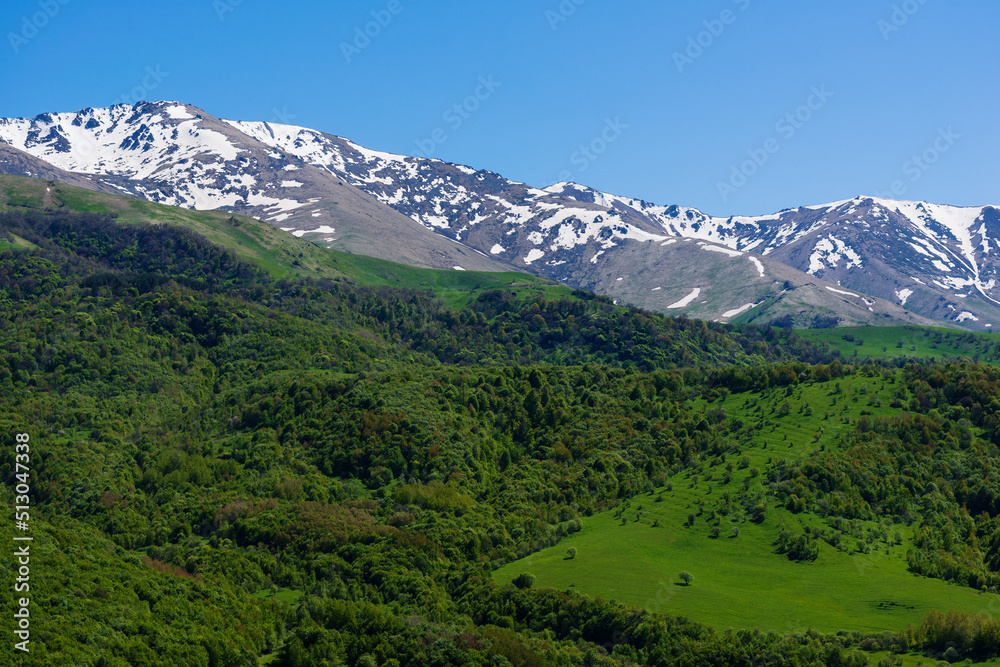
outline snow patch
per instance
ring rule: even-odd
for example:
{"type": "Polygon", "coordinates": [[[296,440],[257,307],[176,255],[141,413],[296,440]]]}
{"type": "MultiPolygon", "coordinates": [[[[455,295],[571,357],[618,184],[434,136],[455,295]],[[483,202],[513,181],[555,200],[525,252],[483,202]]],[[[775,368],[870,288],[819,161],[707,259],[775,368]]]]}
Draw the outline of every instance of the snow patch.
{"type": "Polygon", "coordinates": [[[194,119],[195,117],[187,111],[185,107],[181,105],[174,105],[167,108],[166,112],[169,118],[174,119],[185,120],[194,119]]]}
{"type": "Polygon", "coordinates": [[[846,269],[862,266],[861,256],[849,246],[832,234],[816,242],[809,260],[809,268],[807,273],[814,275],[825,268],[827,263],[831,267],[836,268],[842,259],[846,261],[846,269]]]}
{"type": "Polygon", "coordinates": [[[894,292],[900,301],[902,306],[905,306],[908,299],[914,292],[907,288],[894,292]]]}
{"type": "Polygon", "coordinates": [[[497,255],[506,251],[505,250],[500,244],[494,244],[490,251],[491,254],[497,255]]]}
{"type": "Polygon", "coordinates": [[[722,318],[730,318],[734,317],[755,307],[760,304],[748,303],[736,309],[730,310],[722,314],[722,318]]]}
{"type": "Polygon", "coordinates": [[[738,257],[743,255],[742,252],[723,247],[708,245],[704,243],[697,244],[705,250],[725,254],[731,257],[738,257]]]}
{"type": "Polygon", "coordinates": [[[749,257],[750,261],[755,265],[761,277],[765,277],[765,271],[763,265],[761,261],[755,257],[749,257]]]}
{"type": "Polygon", "coordinates": [[[669,309],[674,309],[686,307],[697,298],[698,298],[701,292],[700,288],[694,288],[690,294],[682,299],[666,307],[669,309]]]}
{"type": "Polygon", "coordinates": [[[523,260],[525,264],[529,265],[533,262],[538,260],[544,257],[545,253],[538,249],[532,249],[524,258],[523,260]]]}
{"type": "Polygon", "coordinates": [[[836,289],[826,285],[826,289],[832,292],[853,297],[860,298],[860,295],[850,292],[836,289]]]}
{"type": "Polygon", "coordinates": [[[335,228],[328,226],[323,225],[314,229],[308,230],[298,230],[291,233],[297,237],[302,237],[306,234],[331,234],[335,232],[335,228]]]}
{"type": "Polygon", "coordinates": [[[971,313],[967,311],[962,311],[959,315],[954,318],[954,321],[959,322],[959,323],[971,320],[972,321],[978,322],[979,318],[975,316],[971,313]]]}

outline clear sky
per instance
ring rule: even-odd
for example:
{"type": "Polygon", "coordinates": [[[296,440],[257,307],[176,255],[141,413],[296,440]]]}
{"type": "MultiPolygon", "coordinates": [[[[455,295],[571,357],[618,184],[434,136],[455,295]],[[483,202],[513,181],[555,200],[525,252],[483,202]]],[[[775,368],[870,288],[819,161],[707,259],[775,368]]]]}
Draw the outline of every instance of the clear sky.
{"type": "Polygon", "coordinates": [[[759,214],[868,194],[962,205],[1000,204],[1000,49],[997,44],[1000,4],[992,0],[718,0],[685,3],[659,0],[509,0],[505,2],[406,0],[275,1],[271,0],[100,0],[5,0],[0,8],[2,98],[0,116],[19,117],[141,99],[184,101],[222,118],[287,122],[341,135],[370,148],[405,154],[422,154],[491,171],[540,187],[564,179],[656,203],[694,206],[712,215],[759,214]]]}

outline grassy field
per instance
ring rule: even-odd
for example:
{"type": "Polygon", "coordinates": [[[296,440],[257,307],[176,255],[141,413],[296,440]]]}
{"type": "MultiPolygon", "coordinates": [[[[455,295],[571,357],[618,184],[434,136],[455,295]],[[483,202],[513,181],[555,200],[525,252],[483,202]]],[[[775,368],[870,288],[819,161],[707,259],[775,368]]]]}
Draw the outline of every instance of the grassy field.
{"type": "MultiPolygon", "coordinates": [[[[577,590],[591,596],[616,600],[654,612],[681,615],[717,628],[756,628],[782,633],[803,631],[812,628],[827,632],[900,630],[908,624],[916,624],[931,609],[976,611],[1000,610],[1000,602],[968,589],[907,573],[903,557],[906,545],[866,554],[849,555],[821,542],[819,559],[810,563],[795,563],[776,553],[772,544],[784,525],[793,533],[801,532],[799,518],[784,512],[774,512],[761,524],[743,523],[738,537],[730,537],[729,524],[719,539],[710,538],[708,523],[700,518],[691,529],[683,526],[692,493],[680,492],[666,495],[662,503],[644,499],[641,520],[635,521],[636,511],[626,510],[626,525],[609,512],[584,520],[584,529],[556,546],[495,571],[495,580],[505,584],[523,571],[537,576],[536,587],[577,590]],[[684,569],[695,577],[690,586],[683,585],[677,574],[684,569]],[[576,547],[576,558],[567,559],[567,548],[576,547]]],[[[807,522],[819,523],[813,516],[800,515],[807,522]]]]}
{"type": "Polygon", "coordinates": [[[329,251],[335,258],[336,266],[358,284],[430,290],[452,307],[466,306],[471,296],[482,291],[492,289],[503,289],[512,290],[521,297],[529,299],[537,295],[549,298],[557,298],[570,295],[574,290],[559,283],[527,274],[512,272],[484,272],[426,269],[408,266],[370,257],[334,251],[329,251]]]}
{"type": "Polygon", "coordinates": [[[962,358],[989,363],[1000,363],[1000,333],[993,334],[979,333],[940,328],[924,328],[912,326],[892,326],[888,327],[848,327],[812,330],[796,330],[798,334],[811,341],[827,343],[832,350],[838,350],[846,361],[886,358],[911,357],[926,359],[962,358]]]}
{"type": "MultiPolygon", "coordinates": [[[[868,541],[869,554],[857,550],[857,538],[846,533],[839,549],[819,540],[819,556],[814,562],[796,563],[777,553],[774,544],[783,529],[796,536],[809,527],[827,527],[821,518],[807,512],[796,514],[770,506],[763,523],[750,523],[741,511],[715,515],[748,476],[759,489],[755,468],[765,472],[771,459],[792,460],[817,449],[841,446],[831,423],[851,421],[864,414],[887,414],[896,387],[894,374],[889,377],[851,378],[797,387],[790,395],[783,390],[763,395],[734,394],[710,406],[703,402],[699,407],[723,407],[729,418],[757,425],[753,438],[743,443],[749,461],[730,471],[732,481],[723,484],[724,462],[680,473],[652,493],[631,499],[617,509],[583,519],[583,529],[555,546],[495,570],[494,579],[505,584],[524,571],[537,576],[535,587],[569,589],[663,613],[680,614],[720,629],[756,627],[781,633],[807,630],[899,631],[908,624],[916,624],[931,609],[1000,613],[1000,598],[907,572],[905,555],[912,530],[903,523],[886,527],[892,539],[868,541]],[[696,577],[689,587],[677,575],[684,570],[696,577]],[[574,559],[566,555],[570,546],[577,550],[574,559]],[[894,543],[897,531],[902,543],[894,543]]],[[[859,521],[852,530],[859,536],[882,525],[859,521]]]]}
{"type": "MultiPolygon", "coordinates": [[[[940,664],[939,661],[917,654],[908,654],[904,655],[892,654],[887,652],[869,653],[868,655],[871,666],[879,665],[880,661],[886,658],[892,659],[894,667],[935,667],[940,664]]],[[[994,659],[974,663],[965,661],[954,664],[961,665],[973,664],[978,665],[1000,665],[1000,659],[994,659]]]]}
{"type": "Polygon", "coordinates": [[[270,588],[265,588],[253,593],[254,597],[261,599],[274,599],[285,603],[289,605],[296,605],[306,594],[304,590],[294,589],[270,588]]]}
{"type": "Polygon", "coordinates": [[[29,241],[11,233],[8,239],[0,238],[0,251],[9,249],[14,250],[22,250],[36,248],[37,246],[29,241]]]}

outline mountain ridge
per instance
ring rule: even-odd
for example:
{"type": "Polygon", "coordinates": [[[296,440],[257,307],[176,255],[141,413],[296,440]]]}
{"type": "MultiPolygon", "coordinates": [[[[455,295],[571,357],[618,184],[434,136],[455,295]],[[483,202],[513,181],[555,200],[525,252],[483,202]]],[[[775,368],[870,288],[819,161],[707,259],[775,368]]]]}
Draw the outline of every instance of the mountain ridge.
{"type": "MultiPolygon", "coordinates": [[[[559,183],[542,189],[462,165],[371,150],[342,137],[307,128],[277,123],[218,119],[190,105],[172,102],[143,103],[60,114],[42,114],[31,119],[0,119],[0,141],[81,181],[124,194],[194,208],[217,208],[250,215],[324,246],[434,268],[519,270],[625,298],[598,276],[608,258],[638,244],[664,248],[658,261],[644,260],[648,292],[639,305],[669,313],[678,301],[665,285],[691,292],[697,285],[678,283],[678,275],[691,271],[668,246],[685,237],[741,254],[706,253],[695,263],[707,273],[727,273],[725,264],[747,252],[762,268],[774,260],[799,273],[760,268],[771,278],[772,291],[748,299],[746,287],[715,286],[714,312],[699,311],[694,300],[678,313],[714,320],[764,296],[777,300],[785,282],[805,285],[821,278],[832,288],[874,297],[899,306],[894,321],[912,321],[905,313],[984,331],[1000,320],[1000,292],[992,243],[1000,237],[1000,212],[994,207],[955,207],[919,202],[896,202],[868,197],[784,210],[768,216],[713,217],[691,207],[661,206],[571,183],[559,183]]],[[[842,323],[870,323],[860,302],[847,313],[828,303],[813,304],[819,311],[794,320],[799,326],[825,312],[842,323]]]]}

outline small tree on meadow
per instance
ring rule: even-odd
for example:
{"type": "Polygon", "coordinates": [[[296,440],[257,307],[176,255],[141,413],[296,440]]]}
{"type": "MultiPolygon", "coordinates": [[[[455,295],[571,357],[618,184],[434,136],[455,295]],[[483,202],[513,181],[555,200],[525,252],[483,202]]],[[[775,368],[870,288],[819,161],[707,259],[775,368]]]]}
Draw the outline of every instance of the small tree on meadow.
{"type": "Polygon", "coordinates": [[[684,582],[686,586],[690,586],[692,581],[694,580],[694,576],[687,571],[681,571],[679,574],[679,578],[684,582]]]}
{"type": "Polygon", "coordinates": [[[577,551],[576,547],[569,547],[567,550],[568,559],[573,559],[577,556],[577,551]]]}

